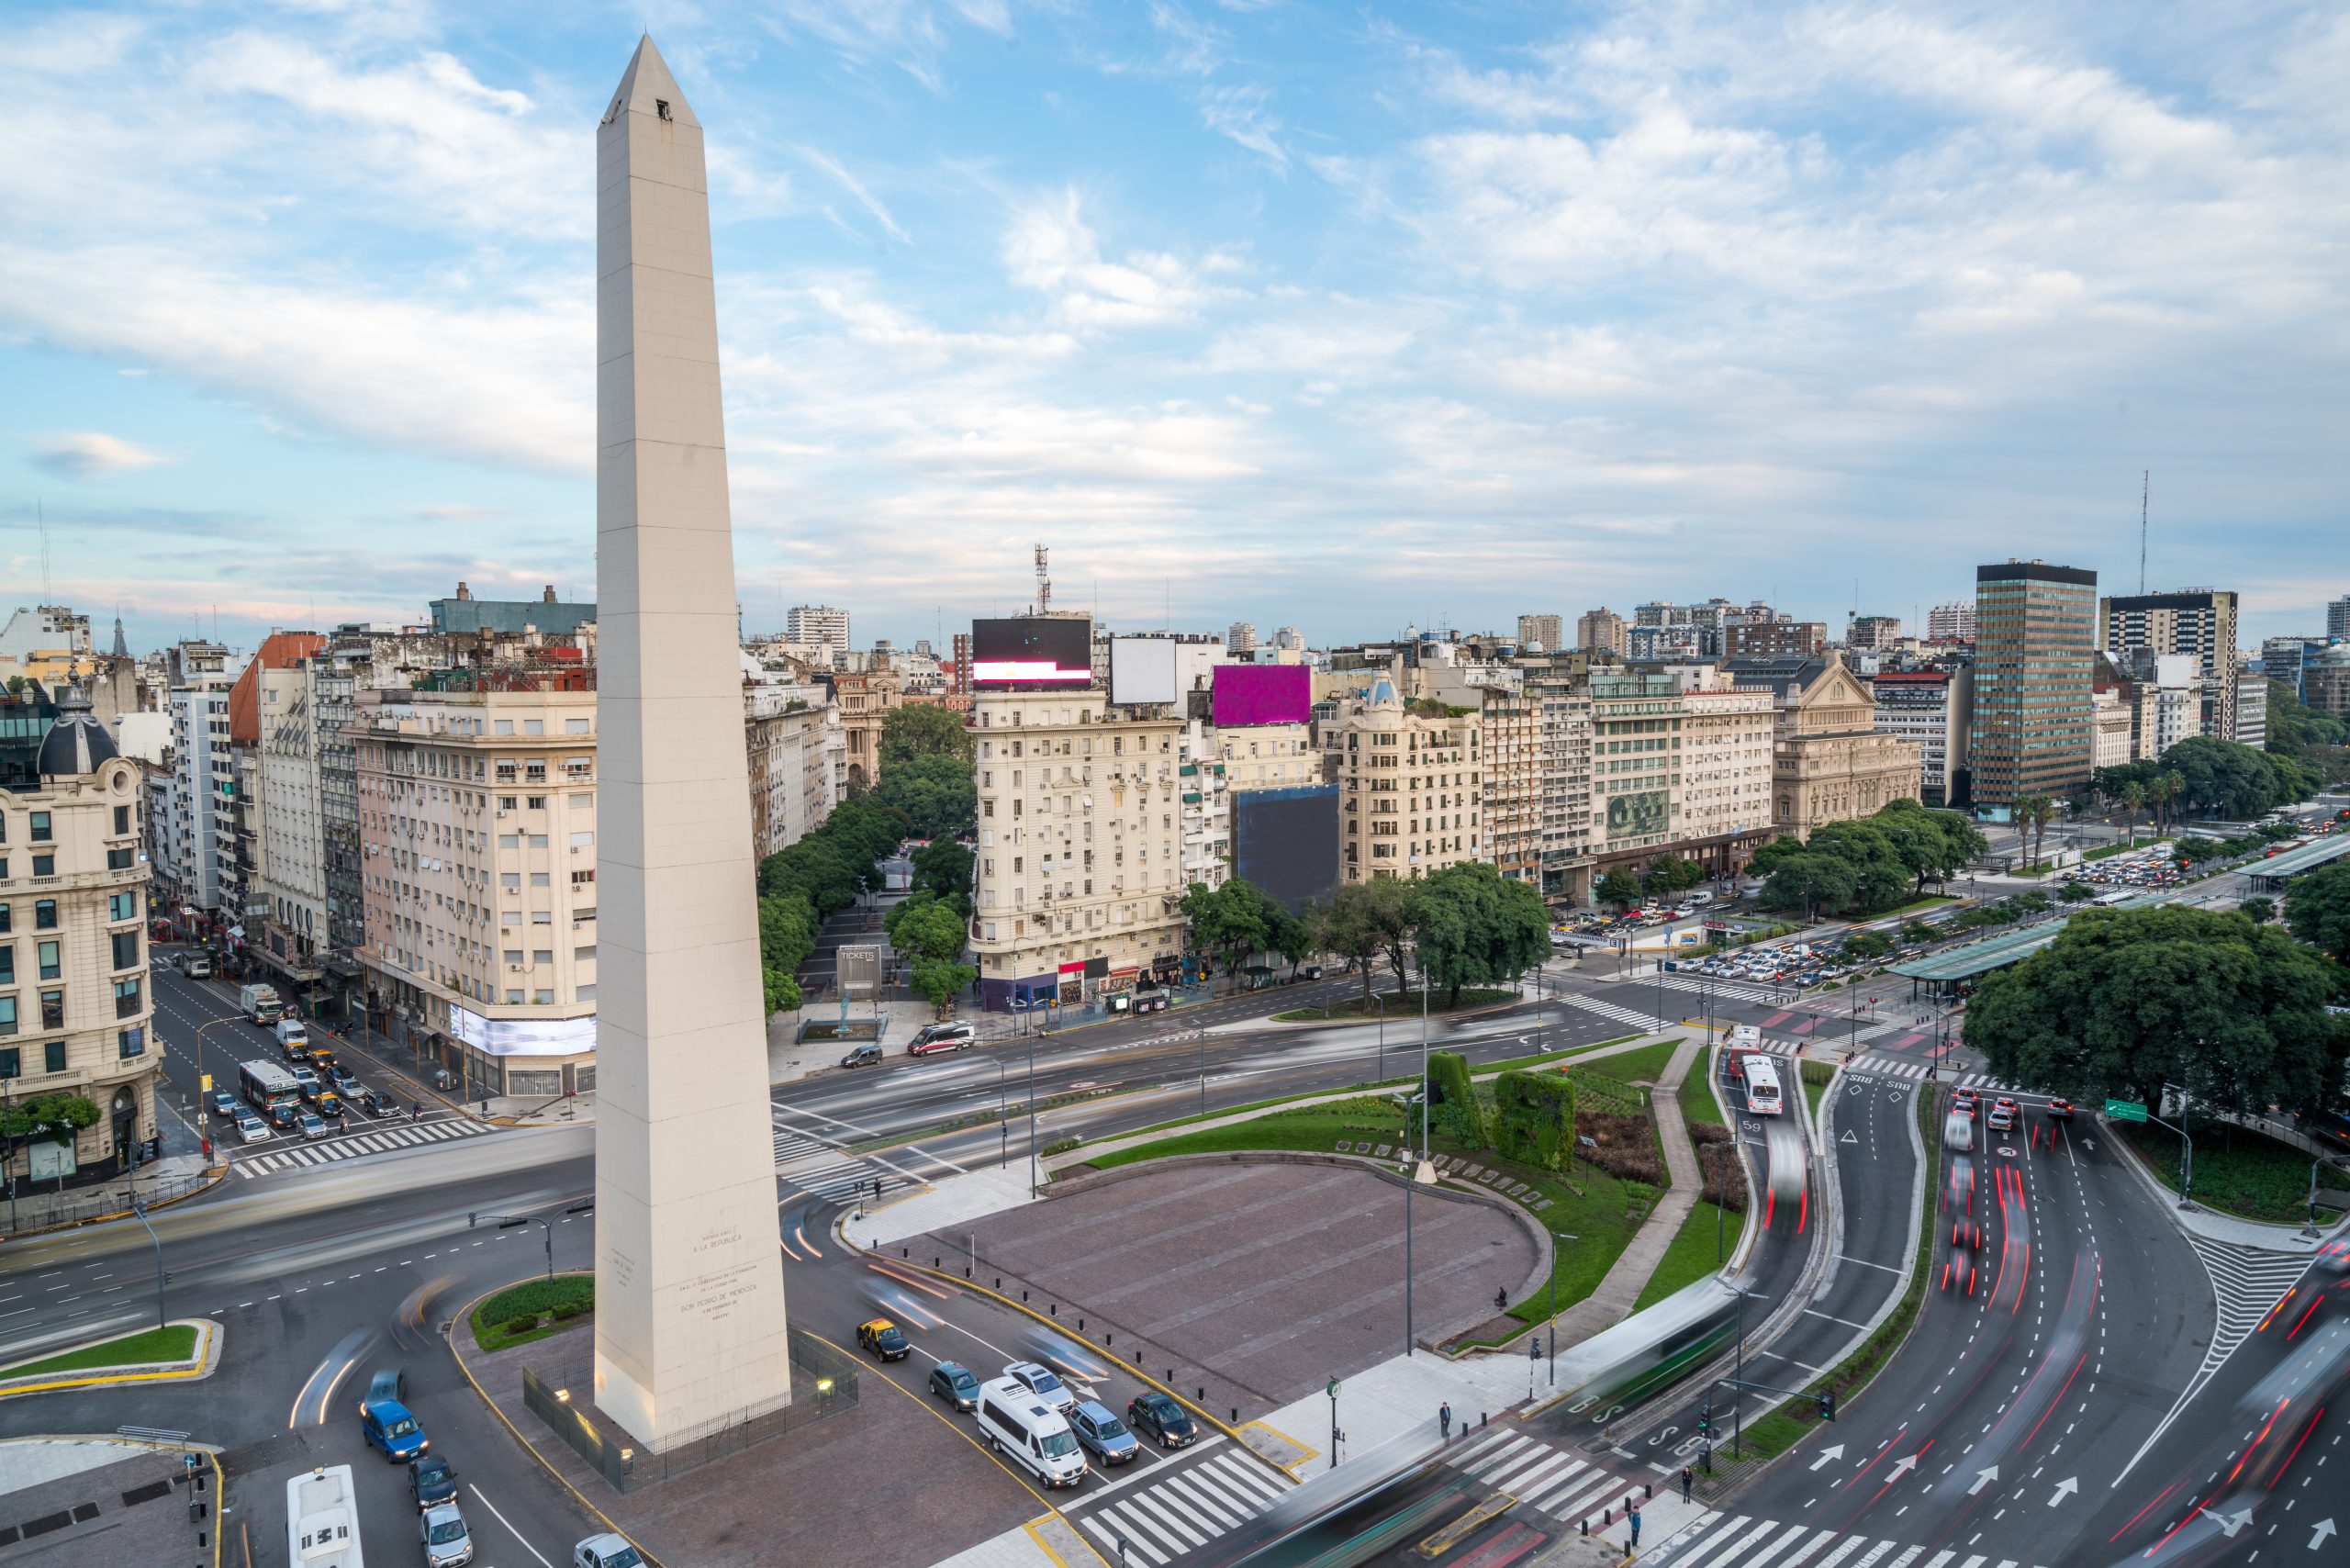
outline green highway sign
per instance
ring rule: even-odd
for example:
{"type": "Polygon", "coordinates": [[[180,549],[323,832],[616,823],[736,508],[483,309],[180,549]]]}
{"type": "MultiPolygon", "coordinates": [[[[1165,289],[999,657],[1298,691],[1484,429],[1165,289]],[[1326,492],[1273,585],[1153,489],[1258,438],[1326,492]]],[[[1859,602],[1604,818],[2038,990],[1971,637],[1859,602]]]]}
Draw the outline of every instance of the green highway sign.
{"type": "Polygon", "coordinates": [[[2143,1103],[2109,1099],[2105,1102],[2105,1114],[2109,1120],[2144,1123],[2148,1118],[2147,1107],[2143,1103]]]}

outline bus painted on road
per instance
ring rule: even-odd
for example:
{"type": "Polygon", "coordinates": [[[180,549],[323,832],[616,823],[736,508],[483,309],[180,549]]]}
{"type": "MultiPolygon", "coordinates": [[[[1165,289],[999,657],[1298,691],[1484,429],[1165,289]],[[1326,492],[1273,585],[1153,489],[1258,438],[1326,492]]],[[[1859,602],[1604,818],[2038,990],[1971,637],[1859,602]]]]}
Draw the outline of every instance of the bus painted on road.
{"type": "Polygon", "coordinates": [[[272,1107],[279,1103],[298,1104],[301,1099],[300,1085],[285,1066],[263,1060],[246,1061],[240,1065],[240,1090],[241,1097],[258,1112],[266,1116],[272,1107]]]}
{"type": "Polygon", "coordinates": [[[1743,1064],[1748,1109],[1756,1114],[1778,1115],[1784,1109],[1782,1091],[1775,1065],[1771,1058],[1760,1053],[1747,1053],[1743,1064]]]}

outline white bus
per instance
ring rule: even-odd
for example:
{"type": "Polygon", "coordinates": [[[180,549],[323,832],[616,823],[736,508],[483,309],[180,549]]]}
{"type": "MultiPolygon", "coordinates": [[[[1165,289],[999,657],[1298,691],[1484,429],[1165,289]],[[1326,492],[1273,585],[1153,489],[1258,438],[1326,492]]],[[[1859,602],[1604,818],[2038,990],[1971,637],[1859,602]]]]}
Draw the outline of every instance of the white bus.
{"type": "Polygon", "coordinates": [[[274,1105],[281,1103],[298,1104],[301,1097],[299,1082],[285,1066],[264,1060],[253,1060],[240,1064],[239,1082],[241,1097],[265,1118],[274,1105]]]}
{"type": "Polygon", "coordinates": [[[357,1518],[352,1467],[346,1464],[319,1468],[290,1477],[285,1485],[289,1568],[363,1568],[361,1536],[357,1518]]]}
{"type": "Polygon", "coordinates": [[[1756,1053],[1746,1056],[1743,1062],[1748,1110],[1758,1114],[1776,1115],[1782,1114],[1784,1108],[1781,1086],[1774,1063],[1768,1056],[1756,1053]]]}

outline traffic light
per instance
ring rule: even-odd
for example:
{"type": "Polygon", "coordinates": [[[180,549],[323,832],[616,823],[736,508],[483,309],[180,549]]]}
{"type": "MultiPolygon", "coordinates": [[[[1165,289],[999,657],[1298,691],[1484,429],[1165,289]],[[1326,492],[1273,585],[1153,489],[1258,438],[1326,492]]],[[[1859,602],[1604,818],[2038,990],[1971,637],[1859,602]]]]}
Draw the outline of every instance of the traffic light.
{"type": "Polygon", "coordinates": [[[1709,1439],[1712,1435],[1712,1427],[1709,1414],[1701,1412],[1697,1424],[1697,1432],[1700,1437],[1709,1439]]]}
{"type": "Polygon", "coordinates": [[[1818,1398],[1818,1412],[1819,1419],[1824,1422],[1833,1422],[1836,1417],[1836,1396],[1832,1390],[1822,1392],[1818,1398]]]}

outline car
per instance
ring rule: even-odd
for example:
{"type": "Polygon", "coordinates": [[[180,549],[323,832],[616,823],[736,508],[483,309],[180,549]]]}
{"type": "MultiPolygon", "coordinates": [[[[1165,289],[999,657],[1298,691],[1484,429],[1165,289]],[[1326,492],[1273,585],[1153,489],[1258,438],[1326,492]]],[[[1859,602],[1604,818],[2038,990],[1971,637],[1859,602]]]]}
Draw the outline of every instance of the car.
{"type": "Polygon", "coordinates": [[[1977,1113],[1979,1096],[1972,1088],[1961,1088],[1954,1092],[1952,1102],[1953,1108],[1971,1117],[1977,1113]]]}
{"type": "Polygon", "coordinates": [[[354,1075],[341,1066],[330,1064],[327,1069],[327,1080],[336,1092],[347,1099],[355,1094],[362,1088],[354,1075]]]}
{"type": "Polygon", "coordinates": [[[1189,1414],[1169,1395],[1154,1392],[1145,1394],[1129,1402],[1125,1417],[1127,1427],[1138,1436],[1148,1435],[1165,1450],[1187,1447],[1198,1440],[1199,1429],[1189,1414]]]}
{"type": "Polygon", "coordinates": [[[1941,1288],[1946,1292],[1957,1292],[1971,1296],[1975,1294],[1976,1282],[1975,1254],[1964,1249],[1954,1249],[1948,1254],[1941,1280],[1941,1288]]]}
{"type": "Polygon", "coordinates": [[[905,1359],[911,1353],[911,1344],[904,1334],[892,1321],[886,1318],[876,1318],[859,1325],[855,1335],[859,1346],[885,1362],[905,1359]]]}
{"type": "Polygon", "coordinates": [[[281,1101],[269,1105],[266,1114],[272,1127],[280,1131],[293,1131],[298,1127],[300,1118],[304,1114],[297,1103],[290,1101],[281,1101]]]}
{"type": "Polygon", "coordinates": [[[1986,1126],[1993,1131],[2012,1131],[2016,1121],[2016,1107],[2011,1100],[2002,1098],[1994,1104],[1986,1118],[1986,1126]]]}
{"type": "Polygon", "coordinates": [[[388,1460],[400,1463],[422,1457],[430,1450],[430,1439],[420,1423],[403,1403],[394,1400],[369,1400],[361,1405],[362,1434],[366,1445],[383,1451],[388,1460]]]}
{"type": "Polygon", "coordinates": [[[442,1503],[425,1510],[420,1527],[427,1568],[461,1568],[474,1559],[474,1547],[461,1510],[455,1503],[442,1503]]]}
{"type": "Polygon", "coordinates": [[[932,1369],[928,1381],[929,1391],[948,1401],[957,1411],[968,1411],[977,1408],[979,1385],[975,1374],[957,1361],[942,1361],[932,1369]]]}
{"type": "Polygon", "coordinates": [[[412,1498],[420,1511],[453,1499],[458,1492],[456,1473],[452,1463],[443,1457],[431,1456],[409,1462],[408,1479],[412,1498]]]}
{"type": "Polygon", "coordinates": [[[575,1546],[571,1563],[573,1568],[643,1568],[644,1560],[636,1549],[622,1537],[615,1533],[606,1532],[579,1541],[575,1546]]]}
{"type": "Polygon", "coordinates": [[[868,1042],[855,1046],[841,1058],[839,1065],[844,1068],[853,1068],[865,1065],[878,1065],[883,1059],[882,1048],[878,1043],[868,1042]]]}
{"type": "Polygon", "coordinates": [[[1013,1362],[1003,1369],[1002,1376],[1019,1383],[1066,1417],[1074,1411],[1078,1403],[1075,1396],[1051,1370],[1037,1362],[1013,1362]]]}
{"type": "Polygon", "coordinates": [[[400,1106],[393,1097],[382,1092],[358,1088],[351,1097],[352,1103],[367,1114],[379,1118],[391,1117],[400,1114],[400,1106]]]}
{"type": "Polygon", "coordinates": [[[345,1116],[347,1107],[340,1095],[331,1090],[322,1090],[312,1107],[316,1114],[325,1120],[340,1125],[345,1116]]]}
{"type": "Polygon", "coordinates": [[[1980,1223],[1965,1215],[1953,1215],[1952,1226],[1952,1246],[1973,1249],[1982,1246],[1983,1234],[1980,1223]]]}
{"type": "Polygon", "coordinates": [[[1098,1457],[1106,1468],[1133,1460],[1140,1451],[1138,1440],[1104,1405],[1091,1400],[1080,1403],[1075,1412],[1069,1417],[1069,1427],[1082,1447],[1098,1457]]]}
{"type": "Polygon", "coordinates": [[[218,1120],[235,1120],[242,1108],[234,1094],[225,1091],[215,1091],[208,1095],[207,1103],[211,1116],[218,1120]]]}
{"type": "Polygon", "coordinates": [[[249,1110],[240,1112],[236,1119],[236,1128],[242,1141],[248,1144],[268,1141],[273,1136],[267,1124],[249,1110]]]}
{"type": "Polygon", "coordinates": [[[320,1086],[316,1072],[305,1064],[297,1063],[289,1067],[288,1070],[305,1101],[314,1097],[320,1086]]]}
{"type": "Polygon", "coordinates": [[[329,1137],[333,1130],[325,1119],[313,1111],[304,1110],[298,1114],[297,1123],[302,1137],[307,1140],[314,1140],[329,1137]]]}
{"type": "Polygon", "coordinates": [[[1975,1184],[1972,1160],[1962,1156],[1953,1159],[1949,1174],[1948,1200],[1944,1205],[1947,1212],[1971,1214],[1975,1184]]]}
{"type": "Polygon", "coordinates": [[[939,1052],[970,1048],[976,1042],[976,1030],[973,1025],[964,1020],[926,1025],[909,1039],[907,1055],[920,1056],[939,1052]]]}
{"type": "Polygon", "coordinates": [[[2043,1105],[2044,1115],[2056,1120],[2070,1120],[2073,1116],[2073,1108],[2069,1100],[2052,1096],[2043,1105]]]}

